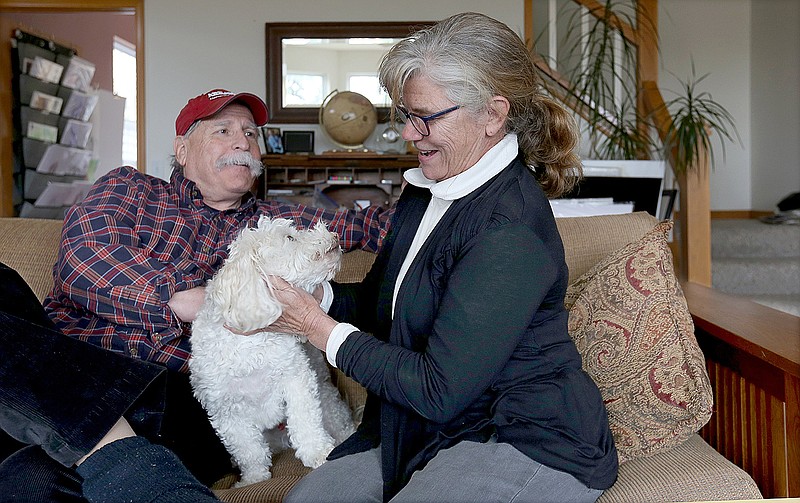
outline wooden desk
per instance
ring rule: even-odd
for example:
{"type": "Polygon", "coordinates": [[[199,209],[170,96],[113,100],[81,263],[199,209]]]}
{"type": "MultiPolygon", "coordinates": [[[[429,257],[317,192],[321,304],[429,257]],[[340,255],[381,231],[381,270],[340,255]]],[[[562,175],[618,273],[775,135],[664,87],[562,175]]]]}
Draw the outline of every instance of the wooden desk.
{"type": "Polygon", "coordinates": [[[418,166],[417,155],[362,153],[332,153],[317,155],[295,154],[269,154],[261,157],[266,169],[259,181],[258,196],[267,199],[278,199],[315,206],[353,208],[356,200],[368,200],[372,204],[390,205],[399,195],[402,179],[402,172],[406,169],[418,166]]]}

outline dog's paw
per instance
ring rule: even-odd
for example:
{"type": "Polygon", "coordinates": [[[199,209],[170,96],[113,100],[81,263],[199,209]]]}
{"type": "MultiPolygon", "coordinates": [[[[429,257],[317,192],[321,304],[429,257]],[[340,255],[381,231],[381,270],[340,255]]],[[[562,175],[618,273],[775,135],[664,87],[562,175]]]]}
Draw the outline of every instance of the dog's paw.
{"type": "Polygon", "coordinates": [[[243,487],[252,484],[266,480],[271,478],[271,473],[268,468],[264,470],[255,470],[244,472],[242,474],[239,481],[235,482],[233,486],[235,488],[243,487]]]}
{"type": "Polygon", "coordinates": [[[333,442],[329,442],[315,449],[299,448],[295,451],[296,456],[306,467],[313,468],[317,468],[325,462],[327,457],[332,450],[334,446],[333,442]]]}
{"type": "Polygon", "coordinates": [[[304,456],[301,460],[306,467],[312,468],[317,468],[325,462],[330,451],[320,453],[310,456],[304,456]]]}

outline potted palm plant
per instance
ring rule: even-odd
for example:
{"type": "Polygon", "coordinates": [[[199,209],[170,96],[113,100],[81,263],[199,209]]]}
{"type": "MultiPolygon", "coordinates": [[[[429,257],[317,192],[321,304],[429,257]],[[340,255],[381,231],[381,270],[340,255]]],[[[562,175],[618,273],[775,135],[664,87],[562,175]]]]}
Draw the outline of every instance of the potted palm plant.
{"type": "Polygon", "coordinates": [[[722,105],[715,101],[709,92],[700,90],[699,85],[707,76],[696,77],[694,63],[690,80],[680,81],[679,92],[670,92],[674,97],[659,104],[653,109],[645,112],[637,100],[642,90],[637,67],[637,47],[632,39],[657,32],[651,20],[639,10],[636,1],[607,0],[604,5],[586,1],[565,2],[558,16],[558,26],[564,27],[556,61],[537,50],[550,26],[542,27],[532,46],[535,58],[547,77],[546,84],[549,90],[568,104],[581,117],[582,131],[588,140],[588,156],[592,158],[625,160],[670,159],[675,173],[682,173],[696,164],[703,152],[708,152],[713,167],[715,153],[710,135],[717,134],[724,140],[721,145],[724,154],[725,142],[738,138],[733,118],[722,105]],[[665,110],[673,118],[660,136],[653,134],[654,115],[662,115],[665,110]],[[636,27],[639,37],[625,33],[630,27],[636,27]]]}
{"type": "MultiPolygon", "coordinates": [[[[545,83],[552,94],[560,98],[582,117],[582,128],[589,140],[589,156],[607,159],[662,159],[672,165],[672,175],[666,172],[672,195],[679,194],[680,216],[677,228],[676,261],[681,278],[711,286],[710,241],[710,207],[708,166],[714,167],[716,142],[711,142],[712,134],[718,134],[724,155],[725,143],[739,138],[733,119],[725,108],[699,87],[706,76],[696,77],[693,64],[691,76],[665,99],[658,87],[657,0],[572,0],[563,2],[558,16],[534,15],[534,11],[552,3],[534,2],[527,3],[533,24],[527,28],[533,56],[545,77],[545,83]],[[558,45],[557,58],[543,56],[538,49],[543,39],[548,41],[547,48],[558,45]],[[548,22],[537,28],[536,23],[543,19],[548,22]],[[565,35],[557,38],[556,29],[565,35]]],[[[657,217],[670,217],[658,211],[657,217]]]]}
{"type": "Polygon", "coordinates": [[[662,105],[672,114],[671,125],[663,142],[664,151],[672,153],[672,164],[676,173],[684,173],[699,162],[704,152],[708,152],[712,167],[714,164],[714,151],[711,139],[712,133],[716,133],[724,140],[721,144],[724,155],[725,142],[740,141],[733,117],[724,107],[714,100],[709,92],[699,90],[698,86],[709,74],[696,77],[694,64],[692,64],[692,77],[686,81],[680,81],[682,91],[662,105]]]}

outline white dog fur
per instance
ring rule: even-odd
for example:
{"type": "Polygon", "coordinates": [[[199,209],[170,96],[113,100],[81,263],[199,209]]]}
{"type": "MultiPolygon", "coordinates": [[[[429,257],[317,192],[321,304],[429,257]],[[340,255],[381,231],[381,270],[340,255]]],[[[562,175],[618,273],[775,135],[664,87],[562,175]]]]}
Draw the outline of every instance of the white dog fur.
{"type": "Polygon", "coordinates": [[[272,454],[287,447],[295,448],[297,456],[305,466],[315,468],[322,464],[331,450],[354,431],[352,413],[330,381],[330,375],[323,354],[303,338],[294,335],[263,331],[248,336],[232,333],[227,326],[239,332],[250,332],[268,326],[280,316],[282,308],[271,292],[270,275],[282,277],[290,283],[311,293],[318,284],[331,279],[339,268],[341,253],[337,235],[328,231],[323,223],[318,223],[311,229],[300,231],[289,220],[261,217],[256,228],[244,229],[230,247],[229,258],[206,287],[205,302],[193,324],[191,340],[190,379],[196,397],[208,412],[211,423],[241,471],[238,487],[271,478],[272,454]]]}

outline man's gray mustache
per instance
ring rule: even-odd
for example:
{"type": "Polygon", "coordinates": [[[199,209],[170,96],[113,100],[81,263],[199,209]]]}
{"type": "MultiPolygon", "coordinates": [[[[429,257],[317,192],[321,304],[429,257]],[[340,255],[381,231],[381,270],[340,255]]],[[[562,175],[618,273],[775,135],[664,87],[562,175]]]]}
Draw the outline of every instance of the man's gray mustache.
{"type": "Polygon", "coordinates": [[[228,165],[244,165],[248,166],[253,176],[259,176],[263,170],[263,163],[251,154],[246,152],[236,152],[238,153],[229,154],[218,159],[216,163],[216,168],[221,169],[228,165]]]}

